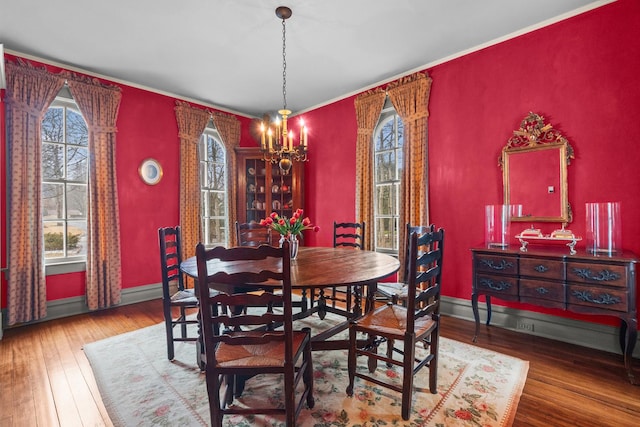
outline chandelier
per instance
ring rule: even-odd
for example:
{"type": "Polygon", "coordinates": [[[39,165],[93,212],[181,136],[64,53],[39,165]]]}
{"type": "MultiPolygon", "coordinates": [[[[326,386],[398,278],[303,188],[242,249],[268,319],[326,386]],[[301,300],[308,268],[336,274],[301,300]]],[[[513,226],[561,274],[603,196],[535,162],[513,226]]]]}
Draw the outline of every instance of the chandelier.
{"type": "Polygon", "coordinates": [[[292,161],[307,161],[307,148],[308,140],[307,129],[302,121],[300,121],[300,130],[298,144],[294,144],[294,134],[288,126],[288,118],[291,114],[291,111],[287,109],[286,88],[286,20],[291,17],[292,13],[291,9],[285,6],[281,6],[275,9],[276,16],[282,20],[282,38],[283,78],[282,82],[283,104],[283,108],[277,112],[281,117],[277,118],[274,123],[261,122],[261,150],[263,154],[263,160],[278,164],[282,174],[287,174],[292,166],[292,161]]]}

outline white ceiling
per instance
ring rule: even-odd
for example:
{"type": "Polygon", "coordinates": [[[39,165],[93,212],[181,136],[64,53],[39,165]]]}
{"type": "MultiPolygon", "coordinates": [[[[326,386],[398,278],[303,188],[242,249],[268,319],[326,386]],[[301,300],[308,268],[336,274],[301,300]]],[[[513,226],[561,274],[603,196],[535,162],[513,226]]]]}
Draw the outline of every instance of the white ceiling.
{"type": "Polygon", "coordinates": [[[286,5],[293,10],[293,15],[286,23],[287,49],[287,104],[294,114],[317,107],[473,50],[609,3],[614,0],[213,0],[0,0],[0,41],[6,51],[90,73],[249,116],[259,117],[282,108],[282,24],[275,14],[276,6],[286,5]]]}

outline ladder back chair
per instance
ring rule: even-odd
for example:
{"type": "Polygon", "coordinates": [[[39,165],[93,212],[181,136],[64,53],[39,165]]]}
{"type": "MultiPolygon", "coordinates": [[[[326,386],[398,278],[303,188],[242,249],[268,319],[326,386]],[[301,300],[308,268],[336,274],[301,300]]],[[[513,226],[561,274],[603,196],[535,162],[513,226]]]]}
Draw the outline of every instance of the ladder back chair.
{"type": "MultiPolygon", "coordinates": [[[[360,223],[344,222],[339,223],[334,221],[333,226],[334,231],[333,240],[333,248],[347,248],[360,250],[364,250],[365,222],[360,223]]],[[[330,297],[324,296],[332,300],[332,307],[335,307],[337,301],[344,303],[347,311],[351,311],[352,303],[353,291],[352,287],[332,287],[330,297]]]]}
{"type": "Polygon", "coordinates": [[[236,221],[235,224],[238,246],[260,246],[261,244],[270,245],[272,244],[272,237],[270,228],[255,222],[244,223],[240,223],[236,221]]]}
{"type": "Polygon", "coordinates": [[[168,360],[173,360],[175,355],[174,342],[178,341],[197,341],[197,335],[188,336],[187,325],[199,323],[196,319],[187,320],[188,309],[198,309],[198,302],[194,290],[185,288],[183,274],[180,270],[181,256],[181,247],[180,226],[166,227],[158,229],[161,268],[162,274],[163,308],[166,330],[168,360]],[[177,325],[181,328],[178,337],[174,333],[174,329],[177,325]],[[173,312],[178,311],[177,317],[173,312]]]}
{"type": "Polygon", "coordinates": [[[259,414],[284,415],[287,426],[292,427],[304,404],[310,408],[314,407],[311,344],[311,329],[293,330],[291,292],[291,267],[289,243],[285,242],[281,248],[264,245],[257,247],[214,248],[207,251],[201,243],[196,248],[198,275],[198,289],[204,345],[205,371],[212,426],[221,426],[225,415],[233,414],[246,415],[259,414]],[[258,374],[277,374],[283,378],[283,396],[279,400],[284,402],[274,402],[274,396],[264,396],[264,406],[244,408],[230,404],[243,393],[245,379],[258,374]],[[208,287],[218,285],[230,289],[243,288],[248,283],[255,287],[269,281],[269,288],[278,292],[219,294],[209,298],[208,287]],[[222,268],[214,272],[208,272],[207,264],[210,260],[233,263],[234,267],[228,272],[222,268]],[[229,307],[228,314],[218,312],[220,306],[229,307]],[[241,307],[250,307],[248,315],[241,307]],[[303,381],[303,390],[295,389],[303,381]]]}
{"type": "Polygon", "coordinates": [[[432,230],[432,226],[424,226],[420,225],[416,226],[412,226],[407,222],[405,232],[403,249],[405,250],[404,259],[404,267],[402,273],[402,281],[398,282],[380,282],[377,284],[376,299],[378,301],[392,302],[396,303],[399,301],[406,305],[407,286],[409,275],[409,245],[408,243],[410,234],[416,232],[419,236],[432,230]]]}
{"type": "Polygon", "coordinates": [[[437,393],[437,374],[440,316],[440,300],[442,265],[444,242],[444,230],[432,226],[428,232],[419,236],[417,232],[412,232],[409,237],[408,296],[406,306],[390,303],[375,309],[361,317],[350,322],[349,331],[348,371],[349,383],[346,390],[347,396],[353,396],[355,377],[359,378],[401,393],[402,397],[401,415],[404,420],[410,419],[414,377],[424,367],[429,367],[429,389],[431,393],[437,393]],[[377,368],[377,361],[383,361],[389,366],[400,367],[401,372],[397,382],[385,375],[372,376],[377,368]],[[357,370],[357,356],[364,356],[368,358],[368,373],[364,370],[357,370]],[[357,334],[367,334],[369,343],[361,348],[357,347],[357,334]],[[387,346],[387,355],[378,354],[378,346],[385,341],[387,346]],[[401,348],[395,346],[397,341],[403,344],[401,348]],[[418,343],[425,348],[416,350],[418,343]],[[394,358],[396,352],[401,357],[394,358]]]}

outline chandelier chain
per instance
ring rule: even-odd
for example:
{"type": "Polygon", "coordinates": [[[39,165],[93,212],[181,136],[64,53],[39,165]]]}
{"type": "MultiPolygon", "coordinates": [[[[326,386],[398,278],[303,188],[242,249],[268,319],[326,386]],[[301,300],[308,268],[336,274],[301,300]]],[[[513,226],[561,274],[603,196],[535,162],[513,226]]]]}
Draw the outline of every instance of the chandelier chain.
{"type": "Polygon", "coordinates": [[[287,109],[286,86],[286,27],[285,20],[283,17],[282,22],[282,38],[283,46],[282,50],[283,66],[283,74],[282,72],[283,80],[283,84],[282,89],[284,106],[282,107],[286,110],[287,109]]]}

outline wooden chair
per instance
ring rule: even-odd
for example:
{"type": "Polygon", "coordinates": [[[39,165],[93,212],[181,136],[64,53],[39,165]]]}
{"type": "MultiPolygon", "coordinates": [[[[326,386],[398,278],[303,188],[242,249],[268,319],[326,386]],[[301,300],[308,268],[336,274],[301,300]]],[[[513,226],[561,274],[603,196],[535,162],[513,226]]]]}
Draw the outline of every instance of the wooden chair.
{"type": "MultiPolygon", "coordinates": [[[[334,221],[333,225],[334,229],[333,244],[333,248],[348,248],[360,250],[364,250],[365,232],[365,222],[359,223],[342,222],[338,223],[334,221]]],[[[335,307],[337,301],[344,303],[347,311],[351,311],[353,294],[353,287],[332,287],[331,294],[327,299],[331,299],[332,307],[335,307]]]]}
{"type": "Polygon", "coordinates": [[[206,361],[205,370],[212,426],[221,426],[224,416],[230,414],[285,414],[286,425],[292,427],[305,402],[310,409],[314,406],[310,328],[293,331],[292,318],[291,279],[289,243],[285,242],[281,248],[264,245],[257,247],[214,248],[207,251],[201,243],[196,248],[201,319],[206,361]],[[283,378],[284,402],[276,407],[268,406],[275,396],[264,396],[265,405],[261,407],[241,408],[237,405],[229,406],[242,392],[245,379],[258,374],[280,374],[283,378]],[[233,289],[249,283],[259,284],[267,281],[280,285],[274,287],[278,292],[220,294],[213,297],[208,296],[208,287],[216,284],[233,289]],[[250,260],[254,268],[237,268],[231,273],[220,271],[209,273],[207,269],[207,261],[214,259],[225,261],[250,260]],[[279,270],[275,271],[265,265],[265,259],[270,258],[281,259],[279,270]],[[217,311],[220,305],[230,307],[228,315],[217,311]],[[296,387],[302,379],[304,386],[303,391],[296,393],[296,387]],[[247,315],[241,308],[246,306],[252,307],[247,315]],[[223,378],[227,387],[221,397],[223,378]],[[273,306],[282,306],[281,310],[273,310],[273,306]]]}
{"type": "Polygon", "coordinates": [[[407,223],[406,226],[404,242],[405,242],[403,246],[405,251],[403,275],[401,282],[381,282],[377,283],[376,301],[392,302],[396,303],[399,301],[406,305],[407,286],[409,275],[409,245],[408,243],[410,234],[415,232],[419,235],[421,235],[432,230],[430,226],[412,226],[407,223]]]}
{"type": "Polygon", "coordinates": [[[271,229],[255,222],[245,223],[238,223],[236,220],[235,224],[238,246],[258,246],[262,244],[268,245],[272,245],[271,229]]]}
{"type": "Polygon", "coordinates": [[[349,396],[353,396],[355,377],[360,378],[402,394],[401,416],[405,420],[410,419],[414,375],[427,365],[429,369],[429,389],[431,393],[437,393],[437,375],[440,311],[440,299],[442,264],[444,243],[444,230],[431,226],[430,231],[418,237],[417,232],[412,232],[409,237],[409,248],[408,295],[415,295],[414,299],[407,297],[407,307],[392,303],[377,308],[361,317],[350,322],[349,331],[348,373],[349,381],[346,391],[349,396]],[[402,371],[400,382],[392,383],[386,375],[371,376],[376,369],[378,360],[400,367],[402,371]],[[357,356],[368,356],[369,373],[356,370],[357,356]],[[430,349],[428,355],[423,358],[417,358],[415,348],[419,343],[430,349]],[[367,334],[369,338],[367,346],[357,349],[357,336],[362,333],[367,334]],[[378,346],[386,341],[388,349],[386,357],[377,353],[378,346]],[[402,349],[395,347],[396,340],[403,343],[402,349]],[[395,353],[401,354],[401,358],[393,359],[395,353]]]}
{"type": "Polygon", "coordinates": [[[182,261],[181,249],[180,226],[172,227],[159,228],[158,230],[162,276],[163,308],[166,330],[168,360],[173,360],[175,355],[174,348],[174,341],[197,341],[197,336],[189,336],[187,332],[187,325],[198,323],[197,319],[187,320],[187,309],[198,309],[198,301],[193,289],[185,289],[183,275],[179,268],[182,261]],[[179,325],[181,330],[179,336],[174,336],[174,328],[179,325]],[[176,317],[173,313],[176,308],[179,313],[176,317]]]}

